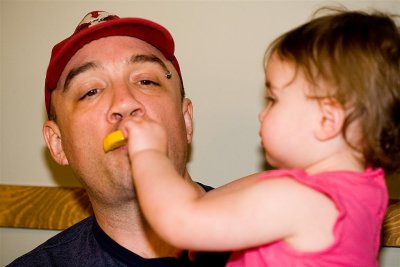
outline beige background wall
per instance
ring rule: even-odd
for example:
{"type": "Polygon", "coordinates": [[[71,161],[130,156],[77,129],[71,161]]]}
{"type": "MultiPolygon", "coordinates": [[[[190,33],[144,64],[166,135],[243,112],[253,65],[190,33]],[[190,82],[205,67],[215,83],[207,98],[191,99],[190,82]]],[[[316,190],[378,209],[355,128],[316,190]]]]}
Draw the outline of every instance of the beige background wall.
{"type": "MultiPolygon", "coordinates": [[[[177,56],[180,62],[187,94],[195,103],[195,137],[190,165],[191,174],[195,179],[216,187],[233,178],[262,170],[263,158],[259,145],[257,116],[262,107],[263,85],[262,57],[268,43],[279,34],[305,21],[317,7],[330,2],[324,1],[91,1],[33,1],[0,0],[1,51],[0,66],[1,73],[0,96],[1,105],[0,184],[67,186],[78,185],[69,169],[56,166],[50,159],[42,139],[41,126],[45,118],[43,94],[43,81],[52,46],[71,33],[84,14],[93,10],[105,10],[122,16],[135,16],[151,19],[167,27],[175,37],[177,56]]],[[[0,232],[0,266],[4,266],[16,257],[30,250],[57,232],[2,228],[0,232]]],[[[350,8],[366,8],[375,7],[400,13],[400,1],[340,1],[350,8]]],[[[382,263],[386,266],[400,266],[399,249],[385,249],[382,263]]],[[[395,185],[399,183],[398,178],[390,178],[391,194],[400,198],[400,192],[395,185]]]]}

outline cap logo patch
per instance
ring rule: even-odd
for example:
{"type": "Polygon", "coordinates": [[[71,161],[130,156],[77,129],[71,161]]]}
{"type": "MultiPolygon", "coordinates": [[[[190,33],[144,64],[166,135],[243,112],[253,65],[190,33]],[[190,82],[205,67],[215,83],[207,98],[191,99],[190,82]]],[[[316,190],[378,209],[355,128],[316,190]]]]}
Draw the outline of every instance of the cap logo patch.
{"type": "Polygon", "coordinates": [[[89,13],[82,19],[82,20],[77,27],[75,31],[75,33],[87,28],[89,28],[105,21],[108,21],[113,19],[120,18],[119,17],[115,15],[111,15],[110,13],[103,11],[94,11],[89,13]]]}

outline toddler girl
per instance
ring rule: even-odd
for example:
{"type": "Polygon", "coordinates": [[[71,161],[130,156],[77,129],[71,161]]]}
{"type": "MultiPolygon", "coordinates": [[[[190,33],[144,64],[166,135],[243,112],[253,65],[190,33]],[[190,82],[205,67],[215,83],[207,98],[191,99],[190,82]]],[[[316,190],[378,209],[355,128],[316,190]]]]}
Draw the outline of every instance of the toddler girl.
{"type": "Polygon", "coordinates": [[[233,251],[227,266],[377,266],[380,232],[388,198],[383,172],[392,172],[400,167],[400,37],[399,30],[390,16],[378,12],[371,14],[353,11],[341,11],[314,19],[282,35],[271,44],[265,56],[265,78],[267,101],[266,107],[259,116],[261,141],[265,150],[266,161],[277,169],[257,175],[248,176],[204,194],[196,186],[180,177],[166,155],[166,135],[161,126],[143,117],[132,117],[122,123],[121,128],[128,140],[129,153],[137,195],[144,214],[150,224],[160,236],[177,247],[193,250],[222,251],[233,251]]]}

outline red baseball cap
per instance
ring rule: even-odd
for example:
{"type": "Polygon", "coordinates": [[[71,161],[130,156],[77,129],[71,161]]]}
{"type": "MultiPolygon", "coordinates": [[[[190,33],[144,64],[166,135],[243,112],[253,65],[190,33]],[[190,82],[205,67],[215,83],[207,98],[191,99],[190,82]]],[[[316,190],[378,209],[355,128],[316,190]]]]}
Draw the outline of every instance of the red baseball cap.
{"type": "Polygon", "coordinates": [[[92,11],[86,15],[76,28],[73,34],[53,47],[51,56],[46,76],[45,85],[45,101],[47,113],[49,114],[51,99],[51,93],[56,87],[62,72],[69,61],[75,53],[85,45],[92,41],[105,37],[112,36],[128,36],[140,39],[148,43],[156,48],[172,63],[182,80],[179,64],[174,54],[175,46],[173,38],[167,29],[157,23],[141,18],[121,18],[104,11],[92,11]]]}

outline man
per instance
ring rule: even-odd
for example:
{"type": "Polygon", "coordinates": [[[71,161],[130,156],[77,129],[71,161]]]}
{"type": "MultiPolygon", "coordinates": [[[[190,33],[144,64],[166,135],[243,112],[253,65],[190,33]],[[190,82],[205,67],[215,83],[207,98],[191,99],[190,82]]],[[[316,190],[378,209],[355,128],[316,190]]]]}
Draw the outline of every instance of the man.
{"type": "MultiPolygon", "coordinates": [[[[46,104],[49,120],[44,123],[43,130],[44,137],[52,156],[56,162],[62,165],[70,165],[79,178],[89,197],[95,214],[55,236],[29,253],[14,261],[11,266],[216,266],[223,266],[227,254],[197,254],[194,261],[189,260],[188,253],[168,245],[156,235],[143,219],[135,195],[126,147],[121,147],[107,153],[103,150],[102,143],[105,136],[118,128],[121,121],[128,116],[143,116],[157,121],[166,127],[168,134],[168,154],[180,174],[186,179],[191,180],[186,168],[188,146],[192,139],[192,102],[185,98],[183,84],[178,62],[174,55],[174,41],[169,32],[163,27],[151,21],[135,18],[120,18],[103,11],[95,11],[86,15],[71,36],[56,45],[53,49],[46,76],[45,91],[46,104]]],[[[197,184],[199,192],[206,188],[197,184]]],[[[207,233],[207,229],[198,230],[207,233]]]]}

